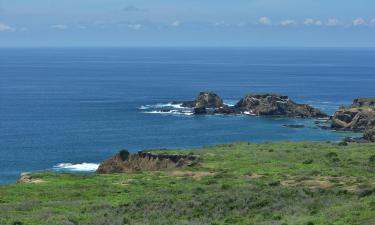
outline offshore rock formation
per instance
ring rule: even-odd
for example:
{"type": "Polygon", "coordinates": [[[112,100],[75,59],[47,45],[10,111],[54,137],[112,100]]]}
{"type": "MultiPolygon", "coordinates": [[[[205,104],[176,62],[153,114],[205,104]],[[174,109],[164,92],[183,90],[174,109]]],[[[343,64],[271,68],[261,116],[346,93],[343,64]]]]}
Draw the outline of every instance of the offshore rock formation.
{"type": "Polygon", "coordinates": [[[313,107],[305,104],[297,104],[286,96],[274,94],[251,94],[244,97],[234,106],[229,106],[224,104],[222,99],[215,92],[200,92],[196,100],[194,101],[174,102],[174,104],[181,104],[182,107],[194,108],[194,114],[198,115],[213,114],[223,114],[227,115],[234,114],[260,115],[265,116],[284,116],[291,117],[314,118],[322,118],[328,117],[328,115],[313,107]]]}
{"type": "Polygon", "coordinates": [[[204,92],[200,92],[197,97],[196,100],[192,101],[173,102],[173,104],[181,104],[182,107],[195,108],[218,108],[223,106],[223,100],[215,93],[210,91],[206,91],[204,92]]]}
{"type": "Polygon", "coordinates": [[[375,141],[375,98],[361,98],[359,99],[355,99],[350,107],[342,107],[337,110],[331,119],[331,128],[335,130],[341,130],[359,132],[364,132],[364,139],[370,141],[375,141]]]}
{"type": "Polygon", "coordinates": [[[124,172],[145,171],[153,171],[174,168],[179,168],[184,167],[191,166],[198,162],[199,157],[194,155],[172,154],[160,154],[148,152],[139,152],[134,154],[130,154],[127,150],[122,150],[117,154],[109,159],[102,162],[95,173],[101,174],[106,173],[120,173],[124,172]]]}
{"type": "Polygon", "coordinates": [[[282,116],[295,117],[310,118],[325,117],[329,116],[317,109],[305,104],[298,104],[293,101],[287,96],[280,95],[274,94],[250,94],[241,99],[235,106],[239,111],[244,112],[248,112],[249,114],[260,115],[282,116]]]}

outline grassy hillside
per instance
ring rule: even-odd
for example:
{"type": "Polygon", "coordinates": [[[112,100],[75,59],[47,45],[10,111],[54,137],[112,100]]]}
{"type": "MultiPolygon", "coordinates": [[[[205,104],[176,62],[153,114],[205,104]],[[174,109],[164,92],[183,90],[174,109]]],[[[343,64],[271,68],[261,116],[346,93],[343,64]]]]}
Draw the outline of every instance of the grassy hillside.
{"type": "Polygon", "coordinates": [[[0,224],[46,224],[50,225],[57,224],[71,225],[76,224],[109,224],[113,225],[134,224],[158,224],[163,225],[174,224],[226,224],[230,225],[235,224],[303,224],[309,225],[318,224],[375,224],[375,144],[317,143],[286,143],[255,144],[249,143],[228,144],[205,148],[181,151],[187,153],[193,153],[201,156],[201,163],[191,168],[154,172],[142,172],[127,174],[95,175],[77,175],[46,173],[34,173],[33,178],[39,182],[26,184],[16,184],[0,187],[0,224]]]}

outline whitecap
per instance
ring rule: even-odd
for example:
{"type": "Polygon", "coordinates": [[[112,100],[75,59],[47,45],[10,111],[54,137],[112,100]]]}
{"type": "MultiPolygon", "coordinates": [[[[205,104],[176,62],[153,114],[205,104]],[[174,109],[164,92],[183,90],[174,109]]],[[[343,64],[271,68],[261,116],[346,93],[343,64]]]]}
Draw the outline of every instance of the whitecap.
{"type": "Polygon", "coordinates": [[[168,103],[164,104],[160,103],[155,105],[157,109],[158,108],[164,108],[168,107],[172,108],[181,109],[186,108],[181,105],[183,104],[178,104],[168,103]]]}
{"type": "Polygon", "coordinates": [[[53,168],[53,170],[57,171],[78,172],[94,172],[98,169],[99,165],[100,164],[90,163],[62,163],[55,165],[53,168]]]}
{"type": "Polygon", "coordinates": [[[171,108],[178,109],[186,109],[186,107],[183,107],[182,104],[166,103],[157,103],[159,104],[151,105],[144,105],[139,108],[140,110],[155,109],[171,108]]]}
{"type": "Polygon", "coordinates": [[[244,111],[243,114],[248,115],[256,116],[254,115],[257,115],[253,113],[248,111],[244,111]]]}
{"type": "Polygon", "coordinates": [[[184,115],[188,116],[193,115],[193,112],[189,111],[181,111],[175,110],[167,111],[157,110],[153,110],[155,111],[150,111],[144,112],[142,113],[151,114],[165,114],[180,115],[184,115]]]}

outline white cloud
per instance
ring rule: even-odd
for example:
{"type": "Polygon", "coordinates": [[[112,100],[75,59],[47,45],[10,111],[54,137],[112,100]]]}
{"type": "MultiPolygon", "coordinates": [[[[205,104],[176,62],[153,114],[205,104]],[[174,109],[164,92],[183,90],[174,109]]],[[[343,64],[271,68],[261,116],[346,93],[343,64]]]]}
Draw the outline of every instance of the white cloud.
{"type": "Polygon", "coordinates": [[[51,28],[53,29],[60,30],[64,30],[68,29],[68,26],[64,24],[55,24],[57,25],[52,25],[51,28]]]}
{"type": "Polygon", "coordinates": [[[142,28],[142,25],[140,24],[128,24],[127,27],[131,29],[138,30],[142,28]]]}
{"type": "Polygon", "coordinates": [[[0,24],[0,32],[12,32],[16,31],[16,29],[8,25],[1,23],[0,24]]]}
{"type": "Polygon", "coordinates": [[[171,26],[175,27],[179,27],[181,24],[181,22],[177,20],[177,21],[172,22],[171,25],[171,26]]]}
{"type": "Polygon", "coordinates": [[[296,24],[294,20],[283,20],[285,21],[281,21],[280,24],[282,26],[290,26],[296,24]]]}
{"type": "Polygon", "coordinates": [[[322,24],[323,23],[319,20],[315,20],[310,18],[308,18],[304,21],[304,25],[309,26],[321,26],[322,24]]]}
{"type": "Polygon", "coordinates": [[[338,19],[334,18],[330,18],[330,20],[329,18],[326,24],[328,26],[336,26],[340,25],[340,21],[338,19]]]}
{"type": "Polygon", "coordinates": [[[362,26],[366,25],[366,21],[362,18],[358,18],[354,20],[353,21],[353,26],[362,26]]]}
{"type": "Polygon", "coordinates": [[[266,25],[271,25],[272,24],[272,20],[270,18],[266,17],[263,17],[259,18],[258,22],[261,24],[266,25]]]}

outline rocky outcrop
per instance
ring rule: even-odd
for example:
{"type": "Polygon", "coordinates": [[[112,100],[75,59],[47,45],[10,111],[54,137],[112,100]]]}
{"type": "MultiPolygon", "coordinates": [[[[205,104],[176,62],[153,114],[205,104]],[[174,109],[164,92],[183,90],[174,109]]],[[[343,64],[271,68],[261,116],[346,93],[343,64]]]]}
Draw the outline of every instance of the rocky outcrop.
{"type": "Polygon", "coordinates": [[[26,173],[21,173],[20,177],[17,182],[19,183],[30,184],[35,184],[45,182],[42,179],[36,178],[30,173],[28,172],[24,172],[26,173]]]}
{"type": "Polygon", "coordinates": [[[212,108],[219,108],[223,106],[223,101],[216,93],[212,92],[200,92],[196,100],[196,104],[195,107],[197,108],[201,107],[212,108]]]}
{"type": "Polygon", "coordinates": [[[199,157],[194,155],[174,154],[160,154],[148,152],[139,152],[134,154],[130,154],[127,150],[122,150],[117,154],[109,159],[102,162],[98,168],[96,172],[100,174],[107,173],[120,173],[124,172],[145,171],[153,171],[166,169],[173,168],[179,168],[184,167],[191,166],[198,162],[199,157]]]}
{"type": "Polygon", "coordinates": [[[291,117],[314,118],[323,118],[328,117],[328,115],[313,107],[305,104],[298,104],[291,100],[288,96],[273,94],[251,94],[244,97],[234,106],[229,106],[224,104],[222,99],[214,92],[200,92],[196,100],[194,101],[174,102],[174,104],[181,104],[181,106],[186,107],[193,108],[196,115],[209,114],[223,114],[227,115],[234,114],[260,115],[265,116],[284,116],[291,117]]]}
{"type": "Polygon", "coordinates": [[[239,111],[243,112],[247,112],[250,114],[258,115],[281,116],[296,117],[309,118],[316,117],[314,118],[323,117],[328,117],[328,115],[313,107],[305,104],[298,104],[293,101],[287,96],[280,95],[274,94],[250,94],[241,99],[235,106],[239,111]]]}
{"type": "Polygon", "coordinates": [[[218,108],[224,106],[223,101],[220,97],[220,96],[213,92],[209,91],[203,91],[205,92],[200,92],[197,97],[196,100],[192,101],[175,101],[171,103],[174,104],[179,104],[183,107],[192,108],[204,108],[202,107],[209,108],[218,108]]]}
{"type": "Polygon", "coordinates": [[[194,110],[194,114],[197,115],[202,115],[207,114],[207,110],[206,107],[202,106],[203,107],[195,107],[194,110]]]}
{"type": "Polygon", "coordinates": [[[372,142],[375,142],[375,128],[373,127],[371,128],[369,128],[365,130],[364,135],[364,139],[372,142]]]}
{"type": "Polygon", "coordinates": [[[363,139],[370,141],[375,141],[374,131],[375,129],[375,98],[360,98],[354,100],[352,105],[349,107],[342,107],[337,110],[331,119],[331,128],[335,130],[339,130],[359,132],[364,132],[363,139]]]}
{"type": "Polygon", "coordinates": [[[337,130],[343,130],[350,131],[361,132],[365,131],[368,127],[372,127],[375,122],[375,111],[367,109],[353,108],[342,108],[337,111],[336,111],[331,120],[332,120],[331,128],[337,130]]]}
{"type": "Polygon", "coordinates": [[[357,107],[367,107],[374,108],[375,106],[375,98],[359,98],[354,100],[352,105],[351,106],[352,108],[357,107]]]}

